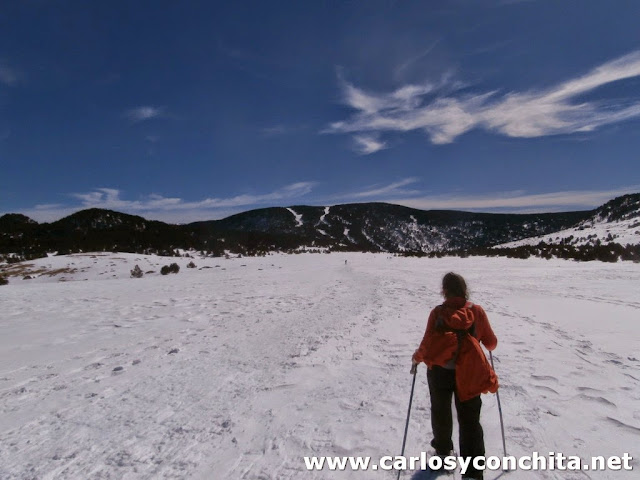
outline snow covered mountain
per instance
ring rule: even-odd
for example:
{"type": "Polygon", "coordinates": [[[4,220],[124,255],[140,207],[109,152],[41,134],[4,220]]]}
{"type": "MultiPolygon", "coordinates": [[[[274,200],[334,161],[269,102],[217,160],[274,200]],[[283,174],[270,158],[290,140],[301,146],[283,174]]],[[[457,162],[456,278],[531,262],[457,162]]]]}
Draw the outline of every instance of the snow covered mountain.
{"type": "Polygon", "coordinates": [[[499,245],[499,247],[512,248],[530,245],[537,245],[543,242],[547,244],[558,244],[572,246],[580,246],[587,245],[598,246],[603,244],[616,243],[622,245],[640,245],[640,194],[630,194],[612,200],[595,210],[592,215],[570,228],[561,230],[550,234],[536,236],[499,245]]]}
{"type": "Polygon", "coordinates": [[[172,255],[178,249],[192,249],[218,256],[228,252],[252,255],[275,251],[289,252],[302,250],[419,253],[462,251],[481,252],[489,247],[516,248],[541,244],[581,247],[605,244],[640,245],[640,193],[617,198],[594,210],[537,214],[497,214],[439,210],[426,211],[382,203],[347,204],[328,207],[306,206],[274,207],[248,211],[219,220],[173,225],[113,211],[97,209],[84,210],[49,224],[39,224],[22,215],[11,214],[0,217],[0,255],[17,254],[23,258],[43,257],[46,252],[71,253],[85,251],[116,251],[172,255]]]}
{"type": "Polygon", "coordinates": [[[346,250],[395,252],[412,251],[426,252],[486,246],[502,242],[506,239],[521,238],[537,234],[552,232],[586,218],[585,212],[575,212],[552,214],[532,214],[524,215],[475,213],[456,211],[424,211],[401,206],[382,203],[367,203],[322,207],[294,206],[287,209],[275,209],[255,210],[230,217],[219,222],[228,230],[292,235],[305,240],[307,246],[321,246],[346,250]]]}

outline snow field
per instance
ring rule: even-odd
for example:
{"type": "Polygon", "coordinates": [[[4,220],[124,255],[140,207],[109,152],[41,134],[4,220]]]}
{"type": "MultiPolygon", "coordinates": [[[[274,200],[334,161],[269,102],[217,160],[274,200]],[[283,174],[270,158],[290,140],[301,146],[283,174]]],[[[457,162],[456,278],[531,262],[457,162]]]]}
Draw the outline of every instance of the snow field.
{"type": "MultiPolygon", "coordinates": [[[[14,276],[0,292],[0,479],[53,478],[350,479],[395,478],[396,472],[306,472],[303,455],[380,456],[400,453],[411,383],[410,356],[421,340],[429,310],[440,302],[439,285],[443,274],[453,270],[466,276],[472,300],[484,306],[500,342],[494,354],[510,455],[556,452],[583,456],[632,454],[637,471],[640,439],[640,327],[638,323],[640,266],[636,264],[475,258],[409,259],[369,254],[274,255],[262,258],[193,259],[199,269],[186,269],[189,260],[124,254],[56,256],[29,263],[54,270],[72,265],[75,272],[24,280],[14,276]],[[177,275],[159,276],[160,266],[176,261],[182,269],[177,275]],[[134,265],[157,272],[138,279],[127,278],[134,265]]],[[[431,433],[425,367],[419,367],[406,455],[417,455],[428,448],[431,433]]],[[[638,472],[514,472],[508,473],[508,479],[633,479],[638,472]]],[[[488,455],[503,454],[496,396],[484,395],[483,422],[488,455]]],[[[486,479],[496,478],[503,472],[487,472],[486,479]]]]}

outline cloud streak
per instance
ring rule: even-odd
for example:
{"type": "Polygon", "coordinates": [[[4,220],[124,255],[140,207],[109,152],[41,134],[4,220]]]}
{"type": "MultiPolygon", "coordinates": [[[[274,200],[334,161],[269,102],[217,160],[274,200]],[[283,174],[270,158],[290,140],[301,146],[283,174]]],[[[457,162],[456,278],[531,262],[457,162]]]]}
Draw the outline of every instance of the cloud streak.
{"type": "Polygon", "coordinates": [[[292,134],[303,131],[307,128],[305,125],[292,125],[278,124],[273,126],[265,127],[260,129],[260,134],[264,137],[275,137],[287,135],[292,134]]]}
{"type": "Polygon", "coordinates": [[[530,193],[523,190],[519,190],[481,194],[467,194],[455,191],[442,194],[432,194],[415,187],[422,180],[416,177],[410,177],[385,185],[372,185],[351,193],[333,196],[332,201],[345,203],[366,201],[371,202],[382,202],[401,205],[422,210],[461,210],[491,212],[514,212],[519,213],[532,212],[536,213],[587,209],[599,206],[616,197],[627,194],[640,192],[640,185],[623,186],[606,190],[571,190],[542,193],[530,193]],[[405,188],[410,185],[415,186],[411,189],[405,188]]]}
{"type": "Polygon", "coordinates": [[[430,84],[405,86],[389,93],[373,93],[357,87],[341,79],[343,102],[357,111],[350,118],[330,124],[322,133],[353,134],[355,142],[364,145],[359,151],[365,155],[380,150],[358,139],[371,139],[383,133],[423,130],[433,144],[446,144],[455,141],[457,137],[473,129],[481,129],[510,137],[527,138],[592,131],[602,126],[640,117],[640,103],[637,99],[616,102],[604,100],[594,101],[581,101],[578,97],[611,83],[640,76],[640,50],[602,64],[583,75],[545,89],[501,94],[497,91],[472,94],[467,93],[443,92],[443,87],[430,84]]]}
{"type": "MultiPolygon", "coordinates": [[[[315,200],[311,204],[325,206],[357,202],[384,202],[424,210],[458,210],[492,212],[535,213],[589,209],[597,207],[616,197],[640,191],[640,184],[605,190],[575,190],[541,193],[529,193],[522,190],[471,195],[458,192],[428,196],[424,191],[404,188],[418,183],[421,179],[412,177],[385,185],[371,185],[358,191],[315,200]]],[[[241,195],[225,198],[209,198],[199,201],[187,202],[180,198],[153,194],[136,201],[122,199],[120,190],[111,188],[100,188],[90,192],[71,194],[79,203],[73,205],[57,204],[38,205],[31,209],[25,209],[20,212],[39,222],[50,222],[86,208],[98,208],[111,209],[172,223],[184,223],[223,218],[249,209],[267,205],[284,205],[313,191],[315,182],[298,182],[271,192],[253,195],[241,195]]]]}
{"type": "Polygon", "coordinates": [[[442,40],[439,38],[430,45],[425,49],[416,55],[413,56],[399,65],[394,72],[394,78],[399,79],[405,70],[413,64],[417,62],[430,53],[439,43],[442,40]]]}
{"type": "Polygon", "coordinates": [[[133,201],[121,199],[121,190],[109,188],[100,188],[91,192],[72,194],[73,197],[80,201],[83,208],[90,208],[123,209],[137,211],[141,211],[157,209],[176,210],[201,209],[212,209],[258,205],[302,196],[312,192],[314,182],[298,182],[269,193],[253,195],[246,194],[227,198],[208,198],[194,202],[187,202],[179,198],[165,197],[154,193],[142,200],[133,201]]]}
{"type": "Polygon", "coordinates": [[[353,137],[354,143],[354,150],[358,153],[365,155],[371,154],[386,148],[386,142],[380,141],[377,135],[356,135],[353,137]]]}
{"type": "Polygon", "coordinates": [[[151,119],[156,118],[162,115],[164,110],[162,107],[146,106],[141,106],[126,111],[124,115],[128,119],[133,122],[136,123],[151,119]]]}
{"type": "Polygon", "coordinates": [[[316,182],[297,182],[267,193],[238,195],[225,198],[206,198],[202,200],[189,202],[177,197],[167,197],[156,194],[149,195],[139,200],[128,200],[122,197],[121,190],[113,188],[99,188],[89,192],[70,194],[76,201],[74,205],[55,204],[37,205],[32,209],[24,210],[24,214],[38,221],[53,221],[83,209],[93,208],[110,209],[166,221],[183,223],[187,222],[220,218],[254,207],[283,203],[307,195],[313,191],[316,182]]]}
{"type": "Polygon", "coordinates": [[[417,183],[420,179],[413,177],[410,178],[406,178],[401,180],[384,186],[374,185],[366,188],[362,191],[350,195],[350,197],[355,199],[380,197],[387,197],[393,195],[415,195],[421,193],[416,190],[406,190],[402,188],[406,186],[417,183]]]}
{"type": "Polygon", "coordinates": [[[11,67],[4,62],[0,61],[0,82],[10,87],[16,86],[20,81],[22,77],[21,72],[16,69],[11,67]]]}
{"type": "Polygon", "coordinates": [[[500,192],[483,195],[464,195],[456,193],[443,195],[419,196],[408,198],[393,198],[387,197],[387,202],[424,210],[439,209],[473,210],[492,211],[520,211],[524,209],[533,212],[551,211],[570,208],[585,209],[597,207],[618,196],[640,191],[640,185],[635,185],[608,190],[579,190],[542,193],[527,193],[523,191],[500,192]]]}

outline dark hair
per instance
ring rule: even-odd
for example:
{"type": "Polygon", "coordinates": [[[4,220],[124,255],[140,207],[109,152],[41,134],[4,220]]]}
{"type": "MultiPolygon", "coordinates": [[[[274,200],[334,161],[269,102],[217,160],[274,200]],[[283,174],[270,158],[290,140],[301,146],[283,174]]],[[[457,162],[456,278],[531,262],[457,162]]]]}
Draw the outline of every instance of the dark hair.
{"type": "Polygon", "coordinates": [[[447,298],[456,297],[461,297],[467,299],[469,298],[466,282],[462,276],[453,272],[449,272],[443,277],[442,284],[443,293],[447,298]]]}

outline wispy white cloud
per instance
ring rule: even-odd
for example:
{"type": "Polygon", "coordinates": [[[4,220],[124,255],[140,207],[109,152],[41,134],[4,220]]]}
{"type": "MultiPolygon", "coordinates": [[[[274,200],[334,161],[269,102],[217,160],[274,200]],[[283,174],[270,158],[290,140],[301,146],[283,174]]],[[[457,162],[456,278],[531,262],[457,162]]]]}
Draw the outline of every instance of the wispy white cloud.
{"type": "Polygon", "coordinates": [[[354,143],[354,150],[358,153],[365,155],[371,154],[386,148],[386,142],[380,141],[378,135],[373,135],[363,134],[361,135],[356,135],[353,137],[354,143]]]}
{"type": "MultiPolygon", "coordinates": [[[[534,213],[588,209],[597,207],[618,196],[640,192],[640,185],[625,186],[606,190],[572,190],[542,193],[529,193],[523,190],[471,195],[458,192],[434,195],[425,193],[417,189],[406,189],[405,187],[419,183],[419,178],[406,178],[390,184],[367,186],[355,192],[314,199],[311,205],[332,205],[365,201],[390,203],[423,210],[458,210],[492,212],[534,213]]],[[[242,195],[226,198],[209,198],[199,201],[187,202],[180,198],[152,194],[138,201],[122,199],[120,189],[102,188],[90,192],[71,195],[80,202],[75,204],[54,204],[38,205],[30,209],[22,209],[22,213],[39,222],[50,222],[86,208],[100,208],[111,209],[172,223],[182,223],[223,218],[233,214],[266,205],[283,205],[312,192],[315,182],[298,182],[269,193],[250,195],[242,195]]]]}
{"type": "Polygon", "coordinates": [[[356,199],[377,197],[381,198],[400,195],[415,195],[421,193],[417,190],[406,190],[402,187],[417,183],[420,179],[413,177],[411,178],[406,178],[390,184],[381,186],[377,185],[366,187],[362,190],[351,194],[350,197],[356,199]]]}
{"type": "Polygon", "coordinates": [[[259,129],[263,137],[273,137],[292,134],[303,130],[307,128],[305,125],[292,125],[278,124],[270,126],[259,129]]]}
{"type": "Polygon", "coordinates": [[[529,193],[522,191],[500,192],[482,195],[468,195],[456,193],[441,195],[429,195],[406,198],[394,198],[386,197],[385,201],[423,210],[436,209],[448,209],[494,211],[521,211],[525,209],[531,212],[553,211],[572,208],[583,209],[597,207],[618,196],[631,193],[636,193],[640,191],[640,185],[634,185],[607,190],[579,190],[542,193],[529,193]]]}
{"type": "Polygon", "coordinates": [[[289,130],[286,126],[282,125],[274,125],[276,126],[266,127],[262,128],[261,131],[262,135],[267,137],[283,135],[289,132],[289,130]]]}
{"type": "Polygon", "coordinates": [[[197,201],[186,201],[177,197],[167,197],[157,194],[151,194],[139,200],[130,200],[123,198],[121,190],[112,188],[99,188],[89,192],[70,194],[78,203],[71,205],[55,204],[37,205],[32,209],[28,209],[22,212],[37,221],[52,221],[82,209],[93,208],[111,209],[127,213],[138,214],[151,218],[182,223],[191,221],[221,218],[230,214],[254,207],[287,202],[311,193],[315,185],[315,182],[298,182],[283,187],[274,191],[260,194],[246,194],[223,198],[207,198],[197,201]]]}
{"type": "MultiPolygon", "coordinates": [[[[429,83],[419,85],[409,84],[395,90],[388,94],[380,94],[371,92],[358,88],[342,79],[341,79],[343,99],[344,103],[359,111],[365,115],[374,115],[386,111],[395,111],[404,112],[411,111],[419,107],[422,101],[422,96],[435,91],[439,86],[429,83]]],[[[348,122],[340,122],[332,124],[329,128],[329,132],[333,131],[335,125],[343,125],[347,126],[348,122]]]]}
{"type": "Polygon", "coordinates": [[[373,202],[382,202],[406,206],[422,210],[462,210],[492,212],[516,212],[521,213],[538,212],[567,211],[573,209],[587,209],[599,206],[616,197],[627,194],[640,192],[640,184],[602,190],[571,190],[542,193],[533,193],[519,190],[478,194],[468,194],[457,191],[439,194],[434,194],[417,187],[422,179],[415,177],[408,177],[389,184],[366,186],[354,191],[335,195],[325,200],[325,203],[334,204],[366,201],[373,202]]]}
{"type": "Polygon", "coordinates": [[[34,209],[38,211],[43,211],[60,209],[65,208],[65,205],[59,203],[55,204],[51,203],[53,204],[40,204],[35,206],[34,209]]]}
{"type": "Polygon", "coordinates": [[[399,79],[408,67],[409,68],[413,64],[414,64],[429,54],[437,46],[441,39],[437,39],[428,46],[428,47],[417,54],[412,56],[400,64],[394,71],[394,78],[399,79]]]}
{"type": "Polygon", "coordinates": [[[19,83],[22,78],[22,72],[15,68],[10,66],[4,62],[0,60],[0,82],[6,85],[11,87],[15,86],[19,83]]]}
{"type": "Polygon", "coordinates": [[[495,91],[472,94],[455,91],[446,92],[443,86],[430,84],[405,86],[389,93],[370,93],[341,79],[344,103],[357,111],[349,119],[331,123],[323,133],[346,133],[371,136],[385,132],[405,132],[422,129],[434,144],[452,143],[457,137],[475,128],[479,128],[511,137],[527,138],[592,131],[601,126],[640,117],[640,101],[636,99],[615,102],[611,100],[586,101],[576,98],[613,82],[640,76],[640,51],[636,51],[603,64],[586,74],[545,89],[501,94],[495,91]]]}
{"type": "Polygon", "coordinates": [[[146,106],[141,106],[126,111],[124,115],[127,118],[131,121],[135,123],[151,119],[156,118],[162,115],[164,111],[164,107],[146,106]]]}
{"type": "Polygon", "coordinates": [[[170,198],[154,194],[142,200],[133,201],[120,198],[120,190],[108,188],[100,188],[88,193],[72,194],[73,197],[79,200],[84,208],[108,208],[112,209],[123,208],[142,211],[151,209],[164,208],[174,210],[182,210],[198,208],[213,209],[218,208],[256,205],[303,196],[311,192],[314,186],[314,182],[298,182],[272,192],[263,194],[247,194],[224,198],[208,198],[194,202],[188,202],[178,198],[170,198]]]}

